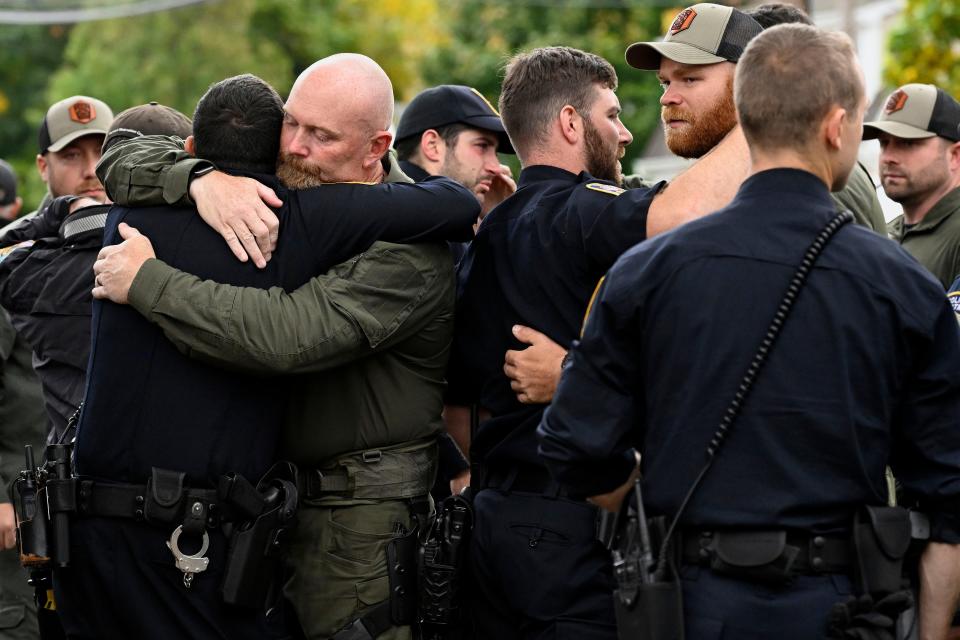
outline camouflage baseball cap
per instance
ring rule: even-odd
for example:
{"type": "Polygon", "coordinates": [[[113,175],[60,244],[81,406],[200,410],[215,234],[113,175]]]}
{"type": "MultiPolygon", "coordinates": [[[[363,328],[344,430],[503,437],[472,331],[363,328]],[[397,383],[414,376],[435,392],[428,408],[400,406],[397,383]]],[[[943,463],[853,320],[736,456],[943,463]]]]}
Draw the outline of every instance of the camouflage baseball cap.
{"type": "Polygon", "coordinates": [[[700,3],[683,10],[675,18],[663,40],[658,42],[640,42],[632,44],[626,51],[626,61],[635,68],[647,70],[658,70],[662,57],[684,64],[705,65],[726,61],[735,62],[740,58],[748,42],[762,31],[762,26],[745,13],[735,8],[709,3],[700,3]]]}
{"type": "Polygon", "coordinates": [[[102,151],[105,152],[110,148],[121,141],[146,135],[157,135],[176,136],[185,139],[192,134],[192,122],[186,115],[172,108],[153,101],[150,103],[126,109],[115,117],[104,140],[102,151]]]}
{"type": "Polygon", "coordinates": [[[103,101],[86,96],[78,95],[67,98],[56,103],[49,108],[40,127],[39,136],[39,151],[41,155],[49,151],[59,151],[78,138],[89,135],[105,135],[113,120],[113,112],[103,101]]]}
{"type": "Polygon", "coordinates": [[[952,141],[960,141],[960,103],[942,89],[930,84],[907,84],[894,91],[887,99],[879,120],[864,123],[863,140],[876,139],[882,131],[898,138],[919,139],[940,136],[952,141]]]}

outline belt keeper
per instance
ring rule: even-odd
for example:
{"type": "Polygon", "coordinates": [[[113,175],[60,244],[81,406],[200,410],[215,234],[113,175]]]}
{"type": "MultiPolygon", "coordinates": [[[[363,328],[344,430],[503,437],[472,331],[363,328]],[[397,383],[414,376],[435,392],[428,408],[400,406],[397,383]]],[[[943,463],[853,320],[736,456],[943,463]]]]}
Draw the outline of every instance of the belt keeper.
{"type": "Polygon", "coordinates": [[[372,464],[380,462],[382,458],[382,452],[379,450],[371,450],[367,451],[363,451],[361,455],[362,461],[368,464],[372,464]]]}
{"type": "Polygon", "coordinates": [[[188,494],[187,497],[186,506],[183,523],[183,533],[187,534],[198,535],[203,533],[207,526],[209,512],[208,505],[196,496],[192,496],[188,494]]]}

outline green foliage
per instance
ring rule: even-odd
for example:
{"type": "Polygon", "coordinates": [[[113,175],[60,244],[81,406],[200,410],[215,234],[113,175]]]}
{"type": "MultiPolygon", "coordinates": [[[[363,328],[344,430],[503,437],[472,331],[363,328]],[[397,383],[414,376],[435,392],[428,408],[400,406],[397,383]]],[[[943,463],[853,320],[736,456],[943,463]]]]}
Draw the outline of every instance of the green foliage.
{"type": "Polygon", "coordinates": [[[392,80],[398,99],[409,98],[407,88],[419,86],[421,62],[432,49],[448,41],[436,0],[380,0],[374,3],[367,0],[260,0],[254,21],[254,32],[257,36],[271,41],[284,51],[293,63],[293,74],[297,74],[318,59],[337,52],[353,52],[365,54],[378,61],[392,80]]]}
{"type": "Polygon", "coordinates": [[[49,77],[61,62],[69,30],[62,26],[2,26],[0,30],[0,156],[12,163],[22,181],[20,191],[28,211],[39,204],[43,189],[34,164],[39,124],[48,106],[45,93],[49,77]]]}
{"type": "Polygon", "coordinates": [[[117,112],[132,106],[155,100],[191,115],[198,99],[210,84],[229,76],[244,73],[252,73],[279,87],[288,87],[292,79],[288,58],[270,42],[250,37],[250,21],[256,5],[256,0],[231,0],[141,16],[78,25],[72,34],[63,65],[52,79],[47,96],[50,102],[78,93],[96,96],[109,104],[117,112]]]}
{"type": "Polygon", "coordinates": [[[433,49],[422,71],[424,86],[447,83],[466,84],[475,87],[496,104],[504,65],[512,54],[538,46],[565,45],[583,49],[601,55],[613,64],[620,80],[618,95],[623,109],[622,120],[635,137],[634,143],[629,146],[623,164],[626,169],[641,152],[650,132],[658,123],[660,90],[654,74],[633,69],[624,60],[624,50],[632,42],[657,38],[661,30],[661,11],[653,8],[595,8],[587,6],[544,6],[473,0],[447,2],[447,22],[451,31],[450,44],[433,49]]]}
{"type": "MultiPolygon", "coordinates": [[[[73,28],[60,68],[48,80],[43,107],[30,115],[33,123],[40,123],[46,106],[71,95],[84,94],[102,99],[117,113],[127,108],[154,100],[173,107],[190,116],[198,99],[210,84],[228,76],[246,72],[253,73],[278,86],[285,87],[291,83],[290,63],[274,45],[249,37],[249,25],[256,0],[231,0],[135,17],[80,24],[73,28]]],[[[33,171],[20,177],[27,178],[25,191],[32,202],[38,202],[45,189],[33,171]]]]}
{"type": "Polygon", "coordinates": [[[891,32],[885,65],[885,81],[892,87],[910,83],[933,83],[955,96],[960,96],[960,4],[954,0],[945,1],[933,0],[907,0],[906,7],[898,24],[891,32]]]}

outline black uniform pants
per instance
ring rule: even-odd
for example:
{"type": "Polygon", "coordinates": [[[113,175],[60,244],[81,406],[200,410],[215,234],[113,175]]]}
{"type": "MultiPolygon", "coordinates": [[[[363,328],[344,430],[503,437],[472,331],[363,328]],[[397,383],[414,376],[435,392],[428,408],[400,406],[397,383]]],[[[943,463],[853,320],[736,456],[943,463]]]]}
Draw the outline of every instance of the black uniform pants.
{"type": "Polygon", "coordinates": [[[684,600],[685,640],[770,640],[813,640],[826,637],[827,621],[832,606],[849,598],[852,593],[851,581],[846,575],[796,576],[785,586],[768,586],[720,575],[706,568],[687,566],[680,569],[684,600]]]}
{"type": "Polygon", "coordinates": [[[613,582],[610,556],[596,540],[596,508],[584,502],[529,493],[484,489],[474,499],[475,523],[470,550],[471,592],[466,599],[477,638],[504,640],[509,639],[616,640],[616,631],[612,597],[613,582]]]}
{"type": "MultiPolygon", "coordinates": [[[[220,531],[210,531],[209,568],[195,575],[191,587],[187,589],[166,542],[174,527],[168,531],[142,523],[104,518],[75,519],[71,527],[71,567],[53,573],[57,608],[68,638],[72,640],[131,640],[169,640],[174,638],[209,639],[259,639],[292,637],[285,628],[284,613],[281,606],[268,617],[262,612],[230,606],[223,603],[220,591],[228,541],[220,531]]],[[[199,548],[198,541],[190,541],[185,536],[180,539],[181,551],[194,554],[199,548]]]]}

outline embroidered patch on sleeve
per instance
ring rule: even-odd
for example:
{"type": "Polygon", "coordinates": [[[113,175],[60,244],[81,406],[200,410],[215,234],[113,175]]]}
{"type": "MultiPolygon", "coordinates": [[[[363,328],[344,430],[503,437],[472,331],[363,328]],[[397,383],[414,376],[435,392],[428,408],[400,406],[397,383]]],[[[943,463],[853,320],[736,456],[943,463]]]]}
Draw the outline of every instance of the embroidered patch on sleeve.
{"type": "Polygon", "coordinates": [[[948,294],[948,299],[954,311],[957,316],[958,322],[960,322],[960,291],[953,291],[948,294]]]}
{"type": "Polygon", "coordinates": [[[594,182],[585,184],[586,188],[611,195],[618,196],[625,192],[625,189],[604,183],[594,182]]]}

